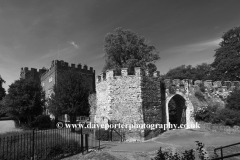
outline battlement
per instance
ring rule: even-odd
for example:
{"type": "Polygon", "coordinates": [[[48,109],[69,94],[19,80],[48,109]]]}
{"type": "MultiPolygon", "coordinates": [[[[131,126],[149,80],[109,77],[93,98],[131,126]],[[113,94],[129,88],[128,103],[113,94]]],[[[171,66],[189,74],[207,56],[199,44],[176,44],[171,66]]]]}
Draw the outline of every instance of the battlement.
{"type": "Polygon", "coordinates": [[[28,67],[24,67],[24,69],[22,66],[21,70],[21,74],[32,72],[33,73],[37,73],[41,74],[47,71],[46,69],[39,69],[39,70],[35,68],[28,69],[28,67]]]}
{"type": "Polygon", "coordinates": [[[240,85],[240,81],[214,81],[214,82],[211,80],[201,81],[200,83],[200,80],[196,80],[199,82],[193,84],[198,85],[201,83],[203,83],[205,87],[216,88],[220,87],[224,87],[226,86],[228,88],[235,87],[239,87],[240,85]]]}
{"type": "Polygon", "coordinates": [[[93,69],[93,67],[90,67],[89,70],[87,65],[83,65],[83,68],[82,65],[80,63],[76,65],[77,64],[67,64],[69,63],[62,60],[58,61],[60,60],[53,60],[51,64],[51,67],[48,69],[46,71],[42,76],[46,75],[46,74],[54,68],[61,69],[59,70],[64,70],[73,69],[79,71],[83,73],[92,74],[96,73],[95,72],[93,69]]]}
{"type": "Polygon", "coordinates": [[[148,70],[142,71],[140,67],[135,67],[134,70],[134,74],[130,74],[128,73],[128,69],[126,68],[121,68],[121,74],[119,75],[116,74],[115,70],[107,70],[107,71],[102,73],[98,76],[97,77],[97,83],[101,83],[100,82],[112,79],[123,77],[134,77],[132,76],[139,77],[144,76],[160,78],[160,72],[158,71],[156,71],[152,74],[154,75],[150,75],[148,70]]]}
{"type": "Polygon", "coordinates": [[[184,80],[176,79],[166,79],[165,78],[164,83],[170,85],[174,85],[178,86],[183,85],[186,83],[188,83],[190,85],[197,85],[199,86],[200,84],[204,84],[205,87],[210,87],[215,88],[222,87],[226,86],[227,88],[234,87],[239,87],[240,85],[240,81],[214,81],[214,82],[211,80],[204,80],[206,81],[200,80],[195,80],[193,84],[193,80],[189,79],[182,79],[184,80]]]}

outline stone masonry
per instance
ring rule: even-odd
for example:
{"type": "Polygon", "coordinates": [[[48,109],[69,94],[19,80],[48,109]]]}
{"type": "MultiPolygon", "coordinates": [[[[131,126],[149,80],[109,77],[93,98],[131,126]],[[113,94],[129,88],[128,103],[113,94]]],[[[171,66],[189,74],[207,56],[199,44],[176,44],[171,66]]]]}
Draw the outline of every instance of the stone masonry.
{"type": "MultiPolygon", "coordinates": [[[[95,119],[95,123],[106,124],[109,120],[117,122],[123,124],[140,124],[161,123],[162,121],[161,116],[160,94],[160,76],[158,71],[153,74],[154,75],[149,75],[148,71],[142,72],[140,68],[135,68],[135,75],[128,75],[127,68],[122,68],[120,76],[115,76],[113,70],[110,70],[105,73],[101,74],[98,78],[96,84],[96,91],[97,107],[95,119]]],[[[130,130],[126,129],[125,132],[125,137],[127,141],[142,141],[144,137],[145,130],[141,129],[134,129],[130,130]]]]}

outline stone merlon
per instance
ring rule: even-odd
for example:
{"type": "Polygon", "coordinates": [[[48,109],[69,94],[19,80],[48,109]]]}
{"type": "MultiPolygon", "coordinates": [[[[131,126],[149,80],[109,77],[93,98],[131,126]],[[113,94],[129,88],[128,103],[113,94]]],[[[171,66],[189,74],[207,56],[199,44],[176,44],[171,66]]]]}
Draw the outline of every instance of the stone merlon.
{"type": "MultiPolygon", "coordinates": [[[[143,71],[139,68],[141,67],[135,67],[134,70],[134,75],[130,75],[128,72],[127,68],[121,68],[121,75],[117,76],[116,76],[114,71],[116,70],[111,69],[113,70],[107,70],[107,71],[102,73],[98,76],[97,77],[97,83],[102,81],[107,80],[118,77],[134,76],[139,77],[142,75],[148,76],[151,77],[151,76],[148,72],[148,70],[143,71]]],[[[158,78],[160,77],[160,73],[159,71],[155,71],[152,76],[153,77],[158,77],[158,78]]]]}

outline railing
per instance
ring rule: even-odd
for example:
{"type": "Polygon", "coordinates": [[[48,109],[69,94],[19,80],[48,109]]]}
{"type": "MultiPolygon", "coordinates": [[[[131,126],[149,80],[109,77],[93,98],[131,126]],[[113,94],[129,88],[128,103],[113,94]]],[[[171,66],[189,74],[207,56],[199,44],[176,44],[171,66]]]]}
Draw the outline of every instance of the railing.
{"type": "Polygon", "coordinates": [[[223,148],[227,148],[233,146],[240,145],[240,141],[239,143],[237,143],[229,145],[219,147],[214,149],[214,153],[216,153],[217,149],[218,150],[222,151],[219,153],[221,153],[221,157],[215,158],[211,160],[223,160],[224,158],[228,158],[238,156],[240,155],[240,153],[233,154],[225,156],[223,156],[223,148]]]}
{"type": "Polygon", "coordinates": [[[118,131],[114,128],[109,129],[110,131],[110,141],[113,141],[113,130],[116,134],[117,132],[117,134],[120,138],[121,142],[125,141],[125,139],[124,132],[121,133],[121,130],[118,131]],[[119,134],[119,132],[120,132],[120,133],[119,134]]]}
{"type": "Polygon", "coordinates": [[[3,160],[53,160],[58,159],[72,155],[80,153],[88,152],[89,145],[88,134],[79,134],[82,133],[78,131],[74,132],[71,132],[71,129],[65,128],[60,129],[40,130],[35,130],[29,131],[9,133],[8,135],[0,135],[0,159],[3,160]]]}

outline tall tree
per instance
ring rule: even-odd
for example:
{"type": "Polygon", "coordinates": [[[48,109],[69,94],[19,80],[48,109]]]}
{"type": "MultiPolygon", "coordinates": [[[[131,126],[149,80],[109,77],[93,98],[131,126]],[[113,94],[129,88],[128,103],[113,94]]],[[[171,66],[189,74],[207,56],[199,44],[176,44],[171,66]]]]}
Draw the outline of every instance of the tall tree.
{"type": "Polygon", "coordinates": [[[143,69],[148,69],[151,73],[157,69],[155,64],[154,63],[158,60],[160,59],[159,54],[154,46],[148,44],[147,40],[143,37],[138,35],[138,34],[127,29],[127,30],[120,28],[116,28],[113,33],[108,33],[105,37],[104,41],[105,61],[105,65],[103,69],[103,71],[105,71],[109,69],[115,69],[118,73],[120,70],[120,68],[128,68],[130,72],[134,72],[134,67],[140,67],[143,69]]]}
{"type": "Polygon", "coordinates": [[[6,92],[4,88],[2,86],[4,82],[5,84],[5,82],[0,75],[0,102],[6,94],[6,92]]]}
{"type": "Polygon", "coordinates": [[[11,117],[16,118],[21,122],[22,120],[26,119],[29,124],[33,119],[34,117],[42,114],[43,107],[45,103],[44,96],[45,98],[44,93],[40,84],[36,81],[32,79],[19,79],[21,80],[17,80],[9,86],[8,93],[3,99],[3,105],[0,109],[2,113],[6,113],[7,115],[11,117]]]}
{"type": "Polygon", "coordinates": [[[232,29],[231,29],[225,33],[224,34],[222,37],[222,40],[219,45],[220,45],[220,48],[217,49],[215,55],[215,59],[213,63],[212,64],[213,69],[214,67],[215,80],[219,79],[222,80],[240,80],[240,27],[236,27],[232,29]]]}
{"type": "Polygon", "coordinates": [[[61,115],[68,114],[70,117],[70,122],[72,123],[76,123],[76,116],[89,116],[89,112],[90,108],[88,101],[88,97],[90,92],[90,88],[88,83],[85,77],[80,73],[73,70],[70,70],[66,71],[58,72],[58,78],[56,84],[54,85],[53,92],[48,100],[48,108],[50,112],[51,113],[56,116],[56,117],[61,115]]]}

